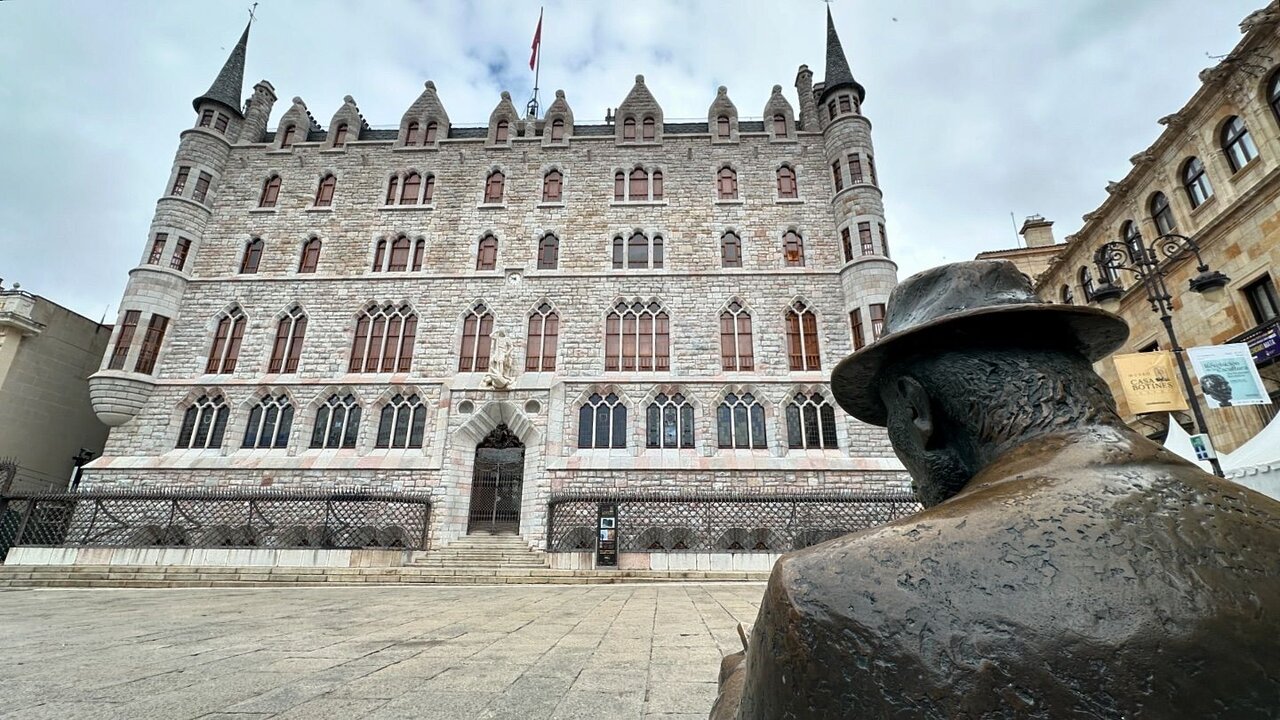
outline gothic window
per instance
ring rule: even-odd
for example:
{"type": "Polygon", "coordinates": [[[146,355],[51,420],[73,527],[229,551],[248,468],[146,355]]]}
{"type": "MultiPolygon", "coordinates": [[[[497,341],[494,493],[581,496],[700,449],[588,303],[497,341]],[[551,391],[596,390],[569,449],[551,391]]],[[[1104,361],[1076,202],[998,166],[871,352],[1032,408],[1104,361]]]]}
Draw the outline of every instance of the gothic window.
{"type": "Polygon", "coordinates": [[[718,139],[729,139],[731,135],[731,126],[729,117],[722,115],[717,118],[717,135],[718,139]]]}
{"type": "Polygon", "coordinates": [[[505,176],[502,172],[496,170],[488,175],[485,188],[484,202],[488,204],[494,204],[503,202],[505,176]]]}
{"type": "Polygon", "coordinates": [[[108,367],[111,370],[123,370],[133,340],[140,317],[140,311],[130,310],[125,312],[108,367]]]}
{"type": "Polygon", "coordinates": [[[656,123],[654,117],[647,117],[643,119],[642,128],[642,139],[647,142],[656,140],[656,123]]]}
{"type": "Polygon", "coordinates": [[[558,313],[546,302],[539,305],[534,312],[530,314],[528,324],[526,358],[526,371],[535,372],[549,372],[555,370],[558,340],[558,313]]]}
{"type": "Polygon", "coordinates": [[[553,270],[558,268],[558,255],[559,241],[557,236],[552,233],[546,233],[540,240],[538,245],[537,264],[537,269],[544,270],[553,270]]]}
{"type": "Polygon", "coordinates": [[[433,200],[435,179],[433,175],[427,175],[424,180],[423,194],[423,198],[422,202],[425,204],[430,204],[433,200]]]}
{"type": "Polygon", "coordinates": [[[387,193],[384,203],[386,205],[394,205],[397,197],[399,185],[399,178],[396,174],[389,178],[387,193]]]}
{"type": "Polygon", "coordinates": [[[1258,152],[1247,128],[1239,116],[1233,116],[1224,125],[1221,132],[1221,144],[1233,173],[1238,171],[1257,156],[1258,152]]]}
{"type": "Polygon", "coordinates": [[[371,305],[358,316],[348,371],[352,373],[406,372],[410,370],[417,323],[416,316],[407,304],[397,306],[387,304],[382,306],[371,305]]]}
{"type": "Polygon", "coordinates": [[[491,344],[491,335],[493,331],[494,316],[484,303],[476,303],[464,317],[461,344],[459,352],[458,372],[486,372],[489,368],[491,344]]]}
{"type": "Polygon", "coordinates": [[[214,125],[215,130],[225,134],[229,123],[229,116],[223,113],[219,112],[214,125]]]}
{"type": "Polygon", "coordinates": [[[168,233],[156,233],[146,264],[159,264],[167,241],[168,233]]]}
{"type": "Polygon", "coordinates": [[[509,133],[509,124],[507,120],[500,120],[497,124],[495,130],[495,143],[505,143],[508,141],[509,133]]]}
{"type": "Polygon", "coordinates": [[[878,180],[875,162],[873,155],[867,154],[868,170],[872,184],[878,186],[878,180]]]}
{"type": "Polygon", "coordinates": [[[281,188],[282,181],[280,175],[272,175],[264,185],[260,196],[259,207],[268,208],[276,206],[281,188]]]}
{"type": "Polygon", "coordinates": [[[781,199],[794,199],[798,197],[798,191],[796,174],[794,169],[785,165],[778,169],[777,174],[777,183],[778,197],[781,199]]]}
{"type": "Polygon", "coordinates": [[[205,203],[212,178],[211,174],[201,171],[198,176],[193,193],[193,198],[196,202],[205,203]]]}
{"type": "Polygon", "coordinates": [[[561,172],[553,169],[546,173],[544,177],[543,198],[543,202],[560,202],[562,199],[562,185],[563,177],[561,172]]]}
{"type": "Polygon", "coordinates": [[[579,409],[578,448],[586,449],[626,448],[626,407],[616,394],[610,393],[604,396],[594,392],[579,409]]]}
{"type": "Polygon", "coordinates": [[[851,236],[849,228],[846,227],[841,229],[841,245],[845,262],[850,262],[853,258],[853,253],[851,241],[851,236]]]}
{"type": "Polygon", "coordinates": [[[871,304],[869,307],[869,312],[871,324],[873,342],[878,340],[882,335],[885,317],[885,312],[886,306],[883,304],[871,304]]]}
{"type": "Polygon", "coordinates": [[[694,414],[693,407],[682,394],[678,393],[670,396],[661,392],[648,407],[646,413],[646,447],[662,449],[694,448],[694,414]]]}
{"type": "Polygon", "coordinates": [[[346,144],[348,132],[348,123],[342,123],[337,126],[334,135],[333,147],[341,147],[346,144]]]}
{"type": "Polygon", "coordinates": [[[405,146],[416,146],[419,142],[420,127],[419,123],[415,121],[410,121],[406,127],[405,146]]]}
{"type": "Polygon", "coordinates": [[[786,419],[788,431],[788,444],[790,448],[817,449],[837,449],[835,416],[833,406],[820,394],[815,392],[809,395],[797,394],[786,407],[786,419]]]}
{"type": "Polygon", "coordinates": [[[317,410],[310,443],[310,447],[316,449],[346,449],[355,448],[361,413],[361,408],[351,393],[341,397],[334,393],[317,410]]]}
{"type": "Polygon", "coordinates": [[[491,234],[487,234],[478,242],[477,254],[476,269],[481,271],[492,270],[496,269],[496,261],[498,246],[496,237],[491,234]]]}
{"type": "Polygon", "coordinates": [[[171,190],[171,195],[176,196],[181,196],[184,192],[186,183],[190,173],[190,167],[183,166],[179,168],[178,172],[171,190]]]}
{"type": "Polygon", "coordinates": [[[788,230],[783,237],[784,262],[786,267],[803,267],[805,263],[803,240],[799,233],[793,230],[788,230]]]}
{"type": "Polygon", "coordinates": [[[425,249],[425,241],[420,238],[414,242],[411,270],[416,272],[422,269],[423,260],[425,249]]]}
{"type": "Polygon", "coordinates": [[[1074,297],[1072,289],[1069,284],[1062,284],[1060,291],[1060,297],[1061,303],[1069,305],[1074,304],[1074,297]]]}
{"type": "Polygon", "coordinates": [[[154,313],[150,319],[135,365],[134,371],[139,373],[152,374],[165,334],[169,318],[154,313]]]}
{"type": "Polygon", "coordinates": [[[170,261],[170,268],[181,271],[184,267],[189,250],[191,241],[187,238],[179,237],[170,261]]]}
{"type": "Polygon", "coordinates": [[[1170,233],[1177,227],[1168,198],[1163,192],[1155,192],[1148,203],[1152,219],[1158,231],[1161,235],[1170,233]]]}
{"type": "Polygon", "coordinates": [[[840,192],[844,187],[843,177],[840,163],[838,160],[832,164],[832,168],[834,188],[836,192],[840,192]]]}
{"type": "Polygon", "coordinates": [[[628,191],[629,199],[634,200],[644,200],[648,198],[648,178],[646,172],[641,168],[637,167],[631,173],[628,191]]]}
{"type": "Polygon", "coordinates": [[[401,191],[399,205],[410,205],[417,204],[421,187],[421,175],[416,172],[411,172],[404,177],[401,191]]]}
{"type": "Polygon", "coordinates": [[[431,145],[436,143],[438,131],[438,125],[435,121],[427,123],[425,135],[424,144],[431,145]]]}
{"type": "Polygon", "coordinates": [[[185,411],[175,448],[181,449],[215,449],[221,447],[229,415],[229,409],[223,396],[219,394],[202,396],[190,405],[185,411]]]}
{"type": "Polygon", "coordinates": [[[382,407],[375,444],[376,449],[398,449],[419,448],[423,446],[427,408],[416,394],[404,395],[397,393],[382,407]]]}
{"type": "Polygon", "coordinates": [[[654,170],[651,176],[651,199],[656,201],[663,199],[663,173],[659,170],[654,170]]]}
{"type": "Polygon", "coordinates": [[[643,303],[638,301],[630,304],[620,300],[606,316],[605,371],[654,371],[665,372],[669,370],[669,319],[667,313],[658,302],[643,303]]]}
{"type": "Polygon", "coordinates": [[[247,322],[246,318],[240,308],[234,308],[219,319],[207,361],[205,374],[229,374],[234,372],[238,361],[238,356],[247,322]]]}
{"type": "Polygon", "coordinates": [[[727,268],[742,268],[742,249],[741,240],[737,233],[730,231],[722,234],[721,243],[722,267],[727,268]]]}
{"type": "Polygon", "coordinates": [[[644,269],[648,268],[659,269],[663,268],[664,256],[663,237],[655,233],[652,240],[641,231],[635,231],[624,243],[623,236],[619,235],[614,237],[612,263],[614,269],[622,269],[624,265],[628,269],[644,269]]]}
{"type": "Polygon", "coordinates": [[[624,120],[623,127],[623,140],[626,142],[632,142],[636,140],[636,122],[634,118],[629,117],[624,120]]]}
{"type": "Polygon", "coordinates": [[[297,372],[307,324],[307,317],[299,307],[295,306],[279,321],[268,367],[268,373],[292,373],[297,372]]]}
{"type": "Polygon", "coordinates": [[[868,221],[858,222],[858,230],[861,254],[864,255],[874,255],[874,245],[871,228],[871,223],[868,221]]]}
{"type": "Polygon", "coordinates": [[[283,150],[291,147],[295,141],[297,131],[296,126],[291,124],[286,127],[282,134],[281,139],[280,146],[283,150]]]}
{"type": "Polygon", "coordinates": [[[724,200],[737,199],[738,193],[738,185],[735,171],[732,168],[726,167],[720,170],[717,177],[717,190],[719,199],[724,200]]]}
{"type": "Polygon", "coordinates": [[[334,193],[336,188],[336,177],[331,174],[326,174],[319,184],[315,198],[314,205],[317,207],[327,207],[332,206],[334,193]]]}
{"type": "Polygon", "coordinates": [[[720,315],[720,350],[723,370],[748,372],[754,370],[752,332],[752,319],[749,311],[737,300],[733,300],[720,315]]]}
{"type": "Polygon", "coordinates": [[[787,134],[787,124],[785,114],[778,113],[773,116],[773,129],[775,137],[785,137],[787,134]]]}
{"type": "Polygon", "coordinates": [[[856,308],[850,311],[849,316],[854,351],[859,350],[865,346],[865,338],[862,315],[860,308],[856,308]]]}
{"type": "Polygon", "coordinates": [[[620,202],[626,200],[626,173],[619,171],[615,173],[614,194],[614,200],[620,202]]]}
{"type": "Polygon", "coordinates": [[[312,237],[304,243],[298,269],[298,273],[315,273],[317,269],[321,248],[321,239],[312,237]]]}
{"type": "Polygon", "coordinates": [[[882,255],[887,258],[890,256],[886,230],[884,224],[878,222],[877,225],[881,246],[882,255]]]}
{"type": "Polygon", "coordinates": [[[411,242],[405,235],[399,235],[392,242],[386,270],[390,272],[398,272],[407,270],[409,261],[411,242]]]}
{"type": "Polygon", "coordinates": [[[199,127],[210,127],[212,124],[215,112],[213,109],[206,109],[202,111],[198,124],[199,127]]]}
{"type": "Polygon", "coordinates": [[[1208,178],[1203,164],[1199,158],[1193,157],[1184,163],[1182,174],[1182,181],[1190,202],[1193,208],[1198,207],[1209,199],[1213,194],[1213,190],[1208,178]]]}
{"type": "Polygon", "coordinates": [[[563,142],[564,138],[565,123],[562,118],[557,118],[551,122],[550,142],[555,143],[559,143],[563,142]]]}
{"type": "Polygon", "coordinates": [[[1280,122],[1280,71],[1276,71],[1273,75],[1268,85],[1267,96],[1269,104],[1277,121],[1280,122]]]}
{"type": "Polygon", "coordinates": [[[264,396],[250,411],[241,448],[254,449],[287,448],[294,412],[293,407],[286,395],[264,396]]]}
{"type": "Polygon", "coordinates": [[[1088,267],[1081,267],[1078,272],[1078,277],[1086,301],[1091,301],[1094,293],[1094,283],[1092,274],[1088,267]]]}
{"type": "Polygon", "coordinates": [[[820,369],[820,356],[816,317],[813,311],[802,300],[796,300],[785,314],[789,365],[791,371],[811,371],[820,369]]]}
{"type": "Polygon", "coordinates": [[[717,438],[719,448],[762,449],[766,447],[766,429],[763,407],[751,393],[737,394],[731,392],[717,408],[717,438]]]}
{"type": "Polygon", "coordinates": [[[239,272],[242,274],[252,274],[258,271],[264,244],[260,238],[253,238],[246,244],[239,272]]]}
{"type": "Polygon", "coordinates": [[[864,182],[861,158],[857,153],[848,155],[848,161],[850,172],[850,180],[852,184],[860,184],[864,182]]]}

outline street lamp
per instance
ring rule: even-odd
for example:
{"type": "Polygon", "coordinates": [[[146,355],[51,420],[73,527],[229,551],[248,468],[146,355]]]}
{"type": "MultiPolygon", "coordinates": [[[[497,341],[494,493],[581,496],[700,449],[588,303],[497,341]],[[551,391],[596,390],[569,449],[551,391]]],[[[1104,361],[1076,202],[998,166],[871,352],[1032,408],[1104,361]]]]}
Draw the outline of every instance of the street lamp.
{"type": "MultiPolygon", "coordinates": [[[[1161,266],[1162,260],[1176,258],[1191,253],[1198,264],[1198,274],[1189,281],[1189,290],[1206,296],[1222,289],[1231,279],[1217,271],[1210,271],[1201,256],[1198,244],[1189,237],[1178,234],[1163,234],[1146,245],[1136,228],[1122,241],[1112,241],[1104,244],[1095,251],[1094,261],[1104,282],[1093,292],[1093,299],[1102,302],[1119,300],[1124,291],[1112,281],[1120,270],[1131,272],[1141,281],[1152,310],[1158,313],[1167,332],[1172,351],[1177,361],[1187,398],[1200,433],[1208,436],[1208,429],[1198,399],[1192,391],[1192,383],[1173,327],[1171,313],[1174,309],[1171,296],[1166,284],[1166,272],[1161,266]]],[[[1215,457],[1209,460],[1215,474],[1224,477],[1219,461],[1215,457]]]]}

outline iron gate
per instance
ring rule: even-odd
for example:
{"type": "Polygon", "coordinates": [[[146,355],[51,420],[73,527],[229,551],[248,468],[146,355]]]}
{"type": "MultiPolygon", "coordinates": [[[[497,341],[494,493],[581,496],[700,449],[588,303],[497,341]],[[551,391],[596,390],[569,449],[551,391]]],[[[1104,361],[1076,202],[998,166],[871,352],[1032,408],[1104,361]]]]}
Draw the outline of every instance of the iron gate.
{"type": "Polygon", "coordinates": [[[524,451],[523,447],[498,449],[481,447],[477,448],[471,495],[468,531],[513,532],[518,530],[523,479],[524,451]]]}

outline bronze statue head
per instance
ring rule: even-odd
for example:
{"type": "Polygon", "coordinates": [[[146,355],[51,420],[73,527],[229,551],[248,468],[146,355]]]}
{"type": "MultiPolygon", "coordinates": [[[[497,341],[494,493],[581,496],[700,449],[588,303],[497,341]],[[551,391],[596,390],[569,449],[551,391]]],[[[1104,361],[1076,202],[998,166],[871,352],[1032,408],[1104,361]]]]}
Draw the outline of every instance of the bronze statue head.
{"type": "Polygon", "coordinates": [[[914,275],[897,286],[888,300],[884,336],[844,361],[833,372],[833,392],[844,409],[861,420],[886,427],[896,453],[913,477],[921,503],[930,507],[958,493],[979,470],[1004,451],[1023,440],[1045,432],[1084,425],[1120,423],[1111,394],[1089,363],[1114,351],[1128,336],[1128,326],[1118,317],[1093,308],[1045,303],[1035,296],[1028,279],[1007,261],[973,261],[942,266],[914,275]]]}

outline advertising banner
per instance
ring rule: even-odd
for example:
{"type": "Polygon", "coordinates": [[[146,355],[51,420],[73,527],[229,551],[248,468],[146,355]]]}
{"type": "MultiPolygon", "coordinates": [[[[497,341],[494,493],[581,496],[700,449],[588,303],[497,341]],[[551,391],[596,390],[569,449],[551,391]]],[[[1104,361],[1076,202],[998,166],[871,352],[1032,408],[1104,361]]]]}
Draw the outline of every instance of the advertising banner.
{"type": "Polygon", "coordinates": [[[1189,409],[1176,377],[1175,361],[1171,352],[1163,351],[1114,355],[1114,361],[1126,401],[1131,412],[1135,414],[1158,412],[1168,412],[1189,409]]]}
{"type": "Polygon", "coordinates": [[[1248,345],[1244,343],[1187,348],[1187,353],[1201,386],[1202,394],[1211,409],[1249,405],[1270,404],[1270,400],[1258,372],[1248,345]]]}

